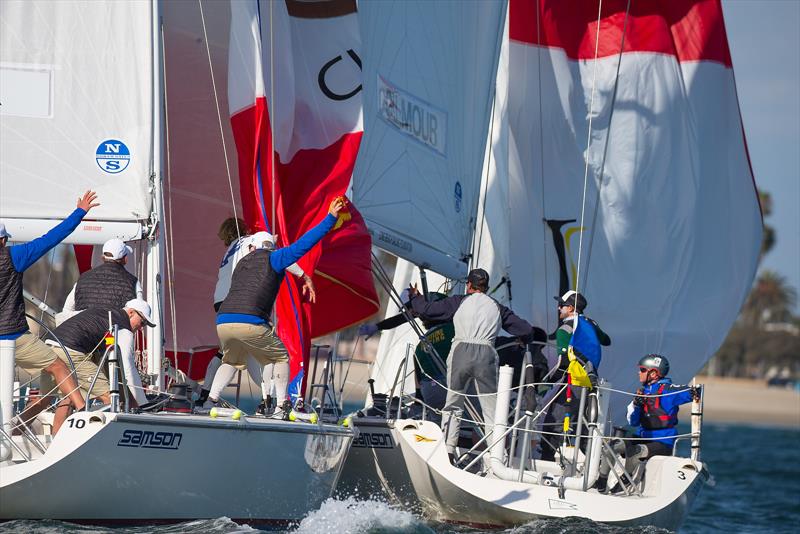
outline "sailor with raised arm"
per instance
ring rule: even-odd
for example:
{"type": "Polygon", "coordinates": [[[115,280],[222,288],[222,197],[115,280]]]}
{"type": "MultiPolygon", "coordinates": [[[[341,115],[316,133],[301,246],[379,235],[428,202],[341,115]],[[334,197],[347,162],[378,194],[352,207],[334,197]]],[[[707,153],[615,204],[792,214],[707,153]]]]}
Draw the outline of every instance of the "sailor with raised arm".
{"type": "Polygon", "coordinates": [[[327,217],[289,246],[272,250],[260,248],[243,257],[233,271],[230,289],[218,312],[217,319],[217,330],[223,355],[222,364],[216,375],[210,388],[209,403],[218,403],[220,394],[232,378],[237,368],[241,369],[245,367],[248,355],[252,355],[261,365],[275,364],[273,376],[276,392],[276,399],[282,409],[278,415],[288,415],[290,408],[286,400],[289,375],[288,352],[270,323],[272,310],[287,268],[297,261],[324,237],[336,224],[339,213],[345,206],[345,197],[337,197],[330,204],[327,217]]]}
{"type": "MultiPolygon", "coordinates": [[[[64,220],[44,235],[28,243],[6,247],[7,241],[11,236],[0,222],[0,367],[0,382],[4,379],[10,380],[14,369],[14,362],[27,371],[34,372],[43,370],[52,375],[59,389],[67,398],[69,403],[78,410],[86,405],[77,388],[77,384],[67,367],[51,349],[29,331],[23,297],[23,272],[75,230],[90,209],[99,205],[96,193],[88,191],[78,200],[76,209],[64,220]]],[[[0,399],[2,418],[1,422],[5,427],[9,424],[12,412],[10,389],[6,392],[6,384],[0,384],[4,396],[0,399]]],[[[62,421],[54,421],[53,433],[57,432],[62,421]]]]}
{"type": "Polygon", "coordinates": [[[443,412],[443,426],[446,430],[446,446],[451,462],[456,463],[455,454],[459,435],[461,418],[465,401],[464,396],[470,382],[474,381],[483,414],[485,434],[493,430],[497,388],[498,355],[494,347],[495,340],[501,328],[510,334],[530,340],[533,333],[533,327],[506,307],[498,303],[486,294],[489,286],[489,275],[484,269],[473,269],[467,276],[467,295],[456,295],[430,303],[412,286],[409,291],[411,298],[410,306],[415,313],[432,321],[442,322],[452,320],[455,332],[448,360],[447,371],[448,392],[443,412]]]}
{"type": "MultiPolygon", "coordinates": [[[[241,219],[231,217],[222,222],[217,236],[228,247],[220,265],[214,293],[214,309],[216,313],[230,290],[233,271],[240,260],[249,253],[261,248],[272,250],[274,246],[274,235],[264,231],[250,235],[245,222],[241,219]]],[[[272,384],[273,369],[272,365],[262,366],[250,355],[247,360],[247,370],[253,382],[262,386],[262,400],[257,409],[258,413],[266,414],[271,408],[270,392],[272,384]]],[[[221,364],[222,352],[218,351],[208,363],[202,388],[196,402],[196,406],[202,406],[207,400],[214,377],[221,364]]],[[[300,266],[295,263],[286,268],[286,271],[303,280],[302,295],[314,304],[316,295],[312,279],[304,272],[300,266]]]]}

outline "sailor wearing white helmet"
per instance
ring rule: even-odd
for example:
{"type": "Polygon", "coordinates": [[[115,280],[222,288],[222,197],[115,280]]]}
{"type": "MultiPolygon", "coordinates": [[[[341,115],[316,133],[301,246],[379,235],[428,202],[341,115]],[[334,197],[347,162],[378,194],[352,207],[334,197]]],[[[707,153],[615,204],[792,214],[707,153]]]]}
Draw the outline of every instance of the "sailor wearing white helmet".
{"type": "MultiPolygon", "coordinates": [[[[208,397],[210,403],[218,403],[220,393],[232,378],[237,367],[242,368],[250,356],[254,357],[260,365],[275,364],[273,372],[277,401],[279,405],[286,400],[289,374],[288,354],[283,343],[277,336],[270,322],[272,310],[285,271],[306,253],[334,227],[340,210],[345,207],[344,197],[337,197],[330,204],[327,217],[289,246],[270,250],[272,241],[264,236],[259,237],[252,243],[254,251],[240,260],[233,270],[229,292],[218,311],[217,330],[223,355],[223,362],[212,383],[208,397]]],[[[312,302],[315,297],[312,286],[307,292],[312,302]]]]}
{"type": "MultiPolygon", "coordinates": [[[[249,236],[246,224],[241,218],[228,218],[221,224],[218,236],[228,248],[220,265],[214,293],[214,308],[217,312],[229,291],[233,272],[239,261],[249,253],[261,248],[271,250],[274,246],[274,237],[270,233],[262,231],[249,236]]],[[[270,410],[273,369],[271,365],[261,366],[252,356],[247,359],[247,369],[252,381],[260,385],[262,392],[262,400],[257,409],[258,413],[265,413],[270,410]]],[[[222,352],[217,352],[208,363],[203,383],[196,405],[201,406],[207,401],[211,385],[221,364],[222,352]]],[[[296,263],[288,267],[287,271],[303,280],[302,294],[311,302],[315,302],[315,293],[313,281],[296,263]]]]}

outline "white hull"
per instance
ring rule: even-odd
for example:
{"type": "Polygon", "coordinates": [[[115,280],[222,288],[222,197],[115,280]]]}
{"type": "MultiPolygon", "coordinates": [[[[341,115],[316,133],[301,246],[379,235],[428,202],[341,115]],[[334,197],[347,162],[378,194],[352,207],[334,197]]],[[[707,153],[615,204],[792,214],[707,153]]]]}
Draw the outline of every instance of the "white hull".
{"type": "Polygon", "coordinates": [[[337,494],[343,497],[350,496],[361,496],[372,497],[381,490],[391,499],[402,504],[413,511],[421,510],[401,448],[398,438],[400,433],[395,427],[395,421],[379,417],[354,417],[351,424],[358,432],[345,462],[337,488],[337,494]]]}
{"type": "Polygon", "coordinates": [[[224,516],[253,523],[280,525],[299,520],[330,496],[335,486],[353,437],[353,431],[341,427],[243,417],[240,421],[196,415],[158,414],[120,414],[81,412],[70,417],[43,457],[29,462],[4,465],[0,470],[0,519],[54,519],[101,524],[163,523],[224,516]]]}
{"type": "Polygon", "coordinates": [[[490,476],[482,477],[452,466],[449,462],[440,428],[435,423],[414,421],[397,421],[395,434],[416,493],[427,515],[436,520],[486,527],[497,527],[515,525],[542,518],[585,517],[597,522],[622,525],[650,525],[676,530],[683,521],[706,478],[703,464],[679,457],[655,457],[648,460],[642,496],[617,496],[601,494],[594,490],[585,491],[566,490],[563,499],[559,497],[558,488],[497,479],[490,476]]]}

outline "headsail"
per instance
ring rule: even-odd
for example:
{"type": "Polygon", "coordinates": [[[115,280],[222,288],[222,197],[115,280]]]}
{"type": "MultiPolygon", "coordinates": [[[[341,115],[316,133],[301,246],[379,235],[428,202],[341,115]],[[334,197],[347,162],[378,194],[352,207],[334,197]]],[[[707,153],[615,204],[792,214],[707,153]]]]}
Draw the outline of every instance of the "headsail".
{"type": "Polygon", "coordinates": [[[674,379],[685,382],[698,371],[722,342],[748,292],[756,267],[762,230],[758,200],[747,155],[721,7],[717,0],[653,3],[605,1],[599,14],[597,4],[534,0],[510,0],[511,65],[509,91],[509,122],[521,163],[520,172],[512,172],[509,193],[515,309],[537,324],[553,328],[558,320],[552,297],[576,286],[589,298],[588,312],[613,338],[600,373],[625,389],[635,387],[634,362],[646,352],[659,352],[671,358],[674,379]],[[585,169],[588,173],[585,210],[582,218],[585,169]]]}
{"type": "Polygon", "coordinates": [[[505,10],[503,2],[473,2],[461,4],[408,1],[363,3],[360,16],[365,55],[363,67],[364,83],[365,137],[355,172],[353,187],[354,200],[365,217],[375,244],[393,254],[452,278],[466,276],[472,239],[496,64],[502,33],[505,10]]]}
{"type": "MultiPolygon", "coordinates": [[[[359,43],[355,1],[344,0],[322,3],[290,2],[233,2],[229,78],[229,100],[232,126],[237,140],[242,198],[247,222],[256,229],[277,229],[280,244],[292,243],[326,215],[330,199],[347,191],[362,135],[359,43]],[[275,218],[271,215],[274,198],[275,218]]],[[[302,303],[297,281],[288,276],[276,303],[279,335],[290,350],[293,376],[298,372],[311,344],[309,339],[355,323],[376,312],[379,307],[370,272],[370,240],[360,214],[351,206],[352,220],[328,236],[298,263],[308,273],[313,273],[318,295],[316,304],[302,303]]]]}
{"type": "Polygon", "coordinates": [[[152,171],[153,137],[152,4],[118,2],[100,9],[90,3],[34,1],[3,2],[0,14],[0,177],[0,213],[16,239],[27,240],[42,234],[51,223],[37,224],[36,220],[64,218],[74,209],[74,199],[88,189],[97,191],[102,205],[92,211],[93,224],[83,223],[70,242],[102,242],[113,235],[135,237],[139,224],[126,226],[102,221],[134,221],[149,218],[151,206],[149,183],[152,171]]]}

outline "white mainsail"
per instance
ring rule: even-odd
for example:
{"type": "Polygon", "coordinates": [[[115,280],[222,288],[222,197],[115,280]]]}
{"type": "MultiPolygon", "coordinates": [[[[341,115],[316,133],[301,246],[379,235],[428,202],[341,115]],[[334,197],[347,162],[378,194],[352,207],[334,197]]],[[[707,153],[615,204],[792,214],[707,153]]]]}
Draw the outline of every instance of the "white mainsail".
{"type": "MultiPolygon", "coordinates": [[[[16,239],[27,240],[42,234],[43,227],[35,220],[63,218],[73,210],[75,197],[89,189],[97,191],[102,205],[91,212],[95,221],[135,221],[149,218],[152,198],[148,190],[153,168],[153,111],[154,101],[152,61],[153,50],[152,3],[117,2],[98,10],[94,3],[68,1],[56,2],[34,0],[29,1],[3,1],[0,12],[0,215],[16,239]]],[[[85,243],[101,242],[109,236],[102,224],[82,225],[72,240],[85,243]]],[[[127,237],[135,237],[135,225],[120,233],[127,237]]]]}
{"type": "Polygon", "coordinates": [[[393,2],[364,2],[360,7],[363,58],[365,134],[354,173],[353,199],[364,217],[372,234],[374,244],[402,258],[451,278],[465,277],[469,260],[497,59],[501,40],[505,9],[503,2],[438,3],[411,1],[393,2]]]}

